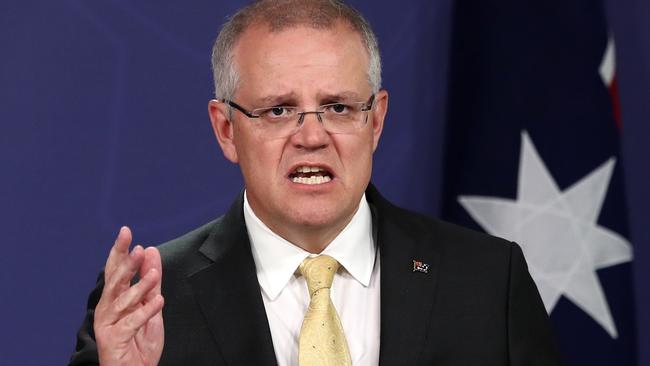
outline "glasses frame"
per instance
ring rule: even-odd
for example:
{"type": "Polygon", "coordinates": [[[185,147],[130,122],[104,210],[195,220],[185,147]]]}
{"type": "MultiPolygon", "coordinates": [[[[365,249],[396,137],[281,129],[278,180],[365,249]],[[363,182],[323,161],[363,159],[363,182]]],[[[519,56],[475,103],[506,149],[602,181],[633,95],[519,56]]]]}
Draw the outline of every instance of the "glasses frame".
{"type": "MultiPolygon", "coordinates": [[[[237,110],[249,118],[259,118],[262,116],[253,114],[254,111],[259,109],[278,108],[284,106],[278,106],[258,108],[255,109],[252,111],[249,111],[237,103],[231,100],[225,99],[220,99],[220,101],[237,110]]],[[[322,125],[323,121],[321,115],[326,112],[317,110],[315,111],[307,111],[297,112],[298,118],[297,126],[301,126],[304,120],[304,116],[308,114],[315,114],[322,125]]],[[[373,93],[367,101],[364,106],[361,110],[363,112],[371,110],[373,106],[376,94],[373,93]]],[[[319,109],[323,107],[332,105],[341,104],[345,103],[329,103],[324,105],[319,106],[319,109]]],[[[366,118],[363,124],[364,126],[367,122],[368,115],[366,113],[366,118]]],[[[363,103],[361,102],[354,102],[357,103],[363,103]]]]}

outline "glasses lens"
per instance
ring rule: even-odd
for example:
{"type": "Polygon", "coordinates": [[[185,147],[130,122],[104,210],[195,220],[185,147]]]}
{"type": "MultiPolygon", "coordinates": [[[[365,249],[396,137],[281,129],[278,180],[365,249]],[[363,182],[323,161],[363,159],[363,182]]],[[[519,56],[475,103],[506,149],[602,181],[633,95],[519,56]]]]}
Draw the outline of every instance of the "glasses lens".
{"type": "Polygon", "coordinates": [[[274,106],[276,107],[263,108],[257,109],[252,112],[255,115],[259,116],[258,121],[259,122],[258,127],[267,138],[276,138],[289,136],[296,131],[298,127],[297,122],[300,115],[295,107],[274,106]]]}
{"type": "Polygon", "coordinates": [[[365,125],[367,121],[367,112],[371,106],[366,102],[356,102],[354,103],[333,103],[320,106],[317,111],[311,112],[300,112],[297,107],[291,107],[279,106],[255,109],[250,113],[259,117],[251,120],[264,135],[267,138],[280,138],[289,136],[297,132],[306,117],[306,114],[316,114],[319,121],[321,121],[324,129],[331,133],[354,133],[365,125]]]}
{"type": "Polygon", "coordinates": [[[322,117],[325,129],[333,133],[352,133],[365,125],[367,114],[363,108],[367,105],[364,103],[351,103],[347,104],[341,103],[335,103],[322,106],[321,108],[323,112],[322,117]]]}

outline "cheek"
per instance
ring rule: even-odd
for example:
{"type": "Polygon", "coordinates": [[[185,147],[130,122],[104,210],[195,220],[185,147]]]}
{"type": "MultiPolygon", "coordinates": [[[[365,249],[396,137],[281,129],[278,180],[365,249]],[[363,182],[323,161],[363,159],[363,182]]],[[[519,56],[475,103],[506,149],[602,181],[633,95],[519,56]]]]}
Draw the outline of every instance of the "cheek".
{"type": "Polygon", "coordinates": [[[371,170],[372,156],[374,148],[374,141],[372,133],[365,133],[361,135],[352,135],[340,136],[342,137],[339,142],[339,153],[343,165],[348,169],[348,173],[353,173],[355,174],[371,170]]]}
{"type": "MultiPolygon", "coordinates": [[[[250,131],[237,131],[241,133],[236,140],[236,145],[240,166],[245,179],[250,180],[251,178],[264,177],[268,179],[271,174],[274,174],[279,165],[280,157],[281,159],[283,145],[282,141],[276,140],[267,140],[260,138],[255,134],[250,131]]],[[[254,182],[246,182],[249,184],[254,182]]]]}

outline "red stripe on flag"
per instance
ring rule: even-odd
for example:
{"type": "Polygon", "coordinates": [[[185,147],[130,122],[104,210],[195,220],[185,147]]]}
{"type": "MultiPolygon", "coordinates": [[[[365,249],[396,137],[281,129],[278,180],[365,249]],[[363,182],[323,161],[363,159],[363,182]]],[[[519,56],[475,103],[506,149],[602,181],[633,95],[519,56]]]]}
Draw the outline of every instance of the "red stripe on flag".
{"type": "Polygon", "coordinates": [[[609,87],[609,91],[612,105],[613,114],[616,124],[616,126],[620,129],[622,125],[621,112],[619,95],[618,91],[617,82],[616,76],[615,75],[609,87]]]}

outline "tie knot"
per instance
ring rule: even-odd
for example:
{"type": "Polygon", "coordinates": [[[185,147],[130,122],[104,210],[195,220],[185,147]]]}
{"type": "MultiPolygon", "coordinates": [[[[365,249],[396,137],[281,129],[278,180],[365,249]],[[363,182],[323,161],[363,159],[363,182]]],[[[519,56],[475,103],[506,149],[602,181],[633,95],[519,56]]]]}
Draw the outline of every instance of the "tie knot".
{"type": "Polygon", "coordinates": [[[330,288],[332,284],[334,275],[337,271],[340,265],[335,259],[327,255],[321,255],[313,258],[306,258],[301,264],[299,268],[300,272],[306,279],[310,295],[311,296],[318,290],[324,288],[330,288]]]}

